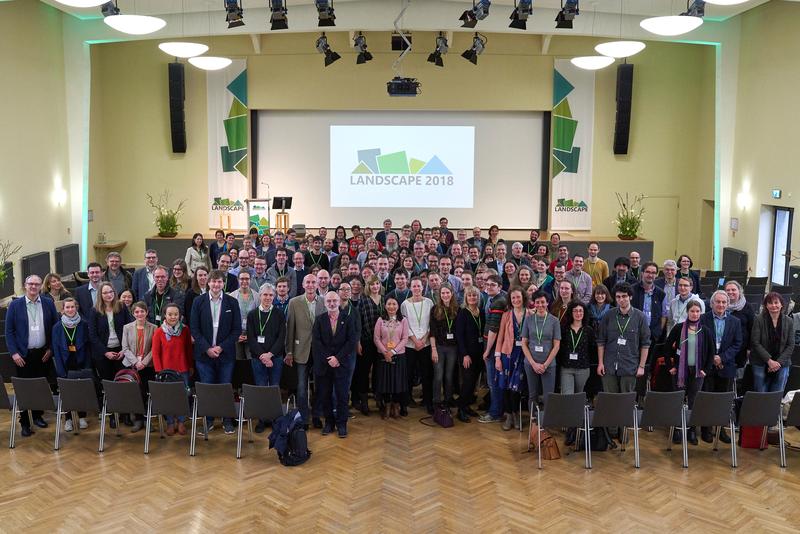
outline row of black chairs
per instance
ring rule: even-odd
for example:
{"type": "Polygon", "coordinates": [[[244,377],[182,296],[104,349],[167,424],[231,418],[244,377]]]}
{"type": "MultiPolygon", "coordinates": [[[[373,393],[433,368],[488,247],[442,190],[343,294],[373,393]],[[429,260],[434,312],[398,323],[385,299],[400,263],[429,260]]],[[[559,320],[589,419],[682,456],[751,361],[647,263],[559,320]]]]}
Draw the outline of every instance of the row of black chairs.
{"type": "MultiPolygon", "coordinates": [[[[54,450],[60,450],[62,417],[69,413],[77,421],[77,412],[99,414],[101,424],[98,451],[103,452],[105,448],[106,423],[109,417],[115,417],[118,438],[120,434],[119,414],[144,414],[146,420],[144,453],[149,454],[152,419],[158,419],[160,438],[164,439],[163,416],[182,416],[191,420],[190,455],[195,456],[198,418],[202,419],[204,439],[208,440],[206,417],[237,419],[238,425],[236,458],[242,457],[243,426],[248,424],[249,442],[253,442],[252,419],[273,420],[285,414],[289,408],[289,400],[284,406],[278,386],[258,386],[243,384],[238,403],[234,399],[232,385],[196,383],[191,405],[189,391],[183,382],[149,382],[149,391],[146,407],[138,384],[131,382],[118,382],[103,380],[103,393],[102,408],[99,404],[94,380],[86,378],[74,379],[58,378],[59,395],[53,395],[49,384],[45,378],[26,378],[12,377],[14,395],[8,396],[4,387],[0,393],[0,409],[11,410],[11,428],[8,448],[14,448],[18,414],[27,411],[50,411],[56,414],[56,426],[54,450]]],[[[78,425],[75,425],[75,434],[79,433],[78,425]]]]}
{"type": "MultiPolygon", "coordinates": [[[[781,411],[782,392],[746,392],[737,417],[734,392],[717,393],[701,391],[697,393],[692,410],[684,403],[684,391],[664,392],[649,391],[641,407],[637,405],[636,392],[622,393],[599,392],[593,409],[588,405],[585,393],[569,394],[547,394],[543,411],[532,405],[529,426],[533,425],[535,415],[539,430],[537,435],[538,467],[542,469],[541,434],[543,427],[567,427],[576,428],[576,445],[583,438],[585,454],[585,468],[592,469],[591,449],[589,435],[593,428],[618,427],[622,429],[621,450],[625,451],[628,429],[632,429],[634,438],[634,467],[640,468],[639,428],[669,427],[667,450],[671,450],[673,432],[680,428],[682,439],[683,467],[688,469],[688,455],[686,432],[688,427],[717,427],[713,449],[718,450],[720,428],[730,428],[731,454],[731,467],[738,467],[736,437],[737,427],[764,427],[761,443],[765,443],[767,427],[777,426],[779,435],[780,466],[786,468],[786,455],[784,439],[784,423],[781,411]]],[[[785,425],[790,426],[800,426],[800,402],[792,402],[785,425]]],[[[531,437],[529,431],[528,451],[531,447],[531,437]]]]}

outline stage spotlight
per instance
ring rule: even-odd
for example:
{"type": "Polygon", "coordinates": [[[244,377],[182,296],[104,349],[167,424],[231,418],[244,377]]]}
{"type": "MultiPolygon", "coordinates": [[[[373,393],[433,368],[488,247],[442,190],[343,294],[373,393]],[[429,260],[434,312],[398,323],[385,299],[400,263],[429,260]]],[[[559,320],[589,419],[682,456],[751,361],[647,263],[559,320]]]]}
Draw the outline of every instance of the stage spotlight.
{"type": "Polygon", "coordinates": [[[245,24],[243,20],[243,9],[241,5],[241,0],[224,0],[224,4],[226,12],[226,21],[228,24],[228,29],[244,26],[245,24]]]}
{"type": "Polygon", "coordinates": [[[429,55],[427,61],[433,63],[439,67],[444,67],[442,56],[447,53],[449,49],[449,45],[446,37],[443,32],[439,32],[438,38],[437,36],[436,41],[436,46],[434,52],[429,55]]]}
{"type": "Polygon", "coordinates": [[[101,6],[101,12],[103,17],[107,17],[121,14],[120,13],[120,10],[116,5],[114,1],[109,1],[101,6]]]}
{"type": "Polygon", "coordinates": [[[703,0],[694,0],[684,13],[681,13],[682,16],[692,16],[696,17],[703,18],[705,14],[705,6],[706,2],[703,0]]]}
{"type": "Polygon", "coordinates": [[[482,54],[485,48],[487,40],[484,36],[481,35],[476,32],[473,39],[473,43],[471,48],[462,53],[462,57],[468,60],[475,65],[477,65],[477,59],[480,54],[482,54]]]}
{"type": "Polygon", "coordinates": [[[521,0],[518,2],[515,1],[515,7],[510,17],[511,21],[509,25],[510,28],[525,30],[527,29],[527,19],[533,14],[533,0],[521,0]]]}
{"type": "Polygon", "coordinates": [[[333,4],[333,0],[315,0],[315,3],[318,14],[319,21],[318,26],[321,27],[326,27],[335,26],[335,16],[333,4]]]}
{"type": "Polygon", "coordinates": [[[326,67],[330,65],[341,58],[341,56],[330,48],[325,33],[324,33],[316,40],[316,47],[317,51],[325,56],[324,62],[326,67]]]}
{"type": "Polygon", "coordinates": [[[473,28],[477,25],[477,21],[485,19],[488,15],[491,2],[490,0],[473,0],[473,9],[464,11],[459,20],[463,22],[462,27],[473,28]]]}
{"type": "Polygon", "coordinates": [[[269,8],[271,12],[270,22],[271,26],[271,30],[277,30],[288,29],[288,20],[287,16],[288,10],[285,4],[285,0],[269,0],[269,8]]]}
{"type": "Polygon", "coordinates": [[[561,8],[555,20],[556,22],[556,28],[561,29],[573,29],[573,21],[576,16],[580,14],[579,7],[579,0],[561,0],[561,8]]]}
{"type": "Polygon", "coordinates": [[[363,64],[374,59],[371,53],[367,51],[367,44],[365,36],[360,32],[354,38],[354,47],[358,52],[357,60],[357,64],[363,64]]]}

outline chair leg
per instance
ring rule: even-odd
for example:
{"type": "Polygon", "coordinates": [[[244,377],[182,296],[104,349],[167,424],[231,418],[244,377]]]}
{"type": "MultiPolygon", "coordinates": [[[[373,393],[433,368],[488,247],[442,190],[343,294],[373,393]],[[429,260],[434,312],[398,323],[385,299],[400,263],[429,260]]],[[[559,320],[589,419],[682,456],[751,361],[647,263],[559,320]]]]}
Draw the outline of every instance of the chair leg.
{"type": "Polygon", "coordinates": [[[59,396],[56,412],[56,419],[55,423],[56,427],[54,447],[55,452],[59,450],[60,442],[61,421],[62,411],[62,403],[61,396],[59,396]]]}
{"type": "Polygon", "coordinates": [[[628,432],[628,427],[623,427],[622,430],[622,439],[620,440],[621,446],[620,452],[625,452],[626,448],[628,432]]]}
{"type": "Polygon", "coordinates": [[[533,417],[533,408],[532,404],[529,403],[529,424],[528,441],[526,453],[530,451],[531,443],[531,434],[530,430],[532,429],[533,417]]]}
{"type": "Polygon", "coordinates": [[[764,426],[766,427],[763,427],[759,450],[765,450],[767,447],[767,441],[768,427],[764,426]]]}
{"type": "MultiPolygon", "coordinates": [[[[197,402],[195,398],[192,408],[192,416],[191,414],[192,422],[192,429],[190,443],[190,456],[195,456],[196,436],[197,410],[197,402]]],[[[204,419],[204,425],[205,423],[205,417],[204,419]]]]}
{"type": "Polygon", "coordinates": [[[521,424],[522,404],[522,398],[520,394],[520,397],[518,409],[519,419],[520,417],[519,433],[523,433],[523,425],[521,424]]]}
{"type": "Polygon", "coordinates": [[[592,458],[590,444],[590,435],[589,414],[589,410],[588,406],[583,409],[585,410],[584,415],[585,422],[584,441],[585,449],[588,463],[587,468],[592,470],[592,458]]]}
{"type": "Polygon", "coordinates": [[[779,412],[778,421],[779,439],[780,461],[780,465],[783,469],[787,467],[785,446],[783,422],[782,416],[779,412]]]}
{"type": "Polygon", "coordinates": [[[100,429],[99,444],[99,448],[98,452],[102,453],[104,451],[105,433],[105,429],[107,413],[107,402],[104,394],[102,410],[100,416],[100,429]]]}
{"type": "MultiPolygon", "coordinates": [[[[73,431],[75,435],[79,435],[80,433],[80,425],[76,423],[75,425],[74,423],[74,427],[73,431]]],[[[78,413],[77,411],[73,411],[71,412],[73,421],[79,421],[78,413]]]]}
{"type": "Polygon", "coordinates": [[[156,416],[158,420],[158,425],[160,437],[160,439],[165,439],[164,424],[164,420],[162,414],[159,414],[156,416]]]}
{"type": "Polygon", "coordinates": [[[15,448],[15,438],[17,422],[18,414],[18,405],[17,400],[15,396],[12,408],[11,415],[10,427],[9,444],[9,448],[11,449],[15,448]]]}
{"type": "Polygon", "coordinates": [[[114,412],[113,416],[116,424],[116,435],[117,437],[121,437],[121,433],[120,420],[119,413],[114,412]]]}
{"type": "Polygon", "coordinates": [[[718,426],[717,428],[716,426],[715,436],[713,444],[713,451],[718,451],[719,441],[719,437],[722,426],[718,426]]]}
{"type": "Polygon", "coordinates": [[[240,396],[239,414],[238,418],[237,439],[237,445],[236,458],[241,459],[242,438],[243,434],[243,429],[244,421],[243,416],[245,399],[240,396]]]}
{"type": "Polygon", "coordinates": [[[254,442],[253,435],[253,428],[252,419],[248,419],[247,421],[249,438],[249,443],[253,443],[254,442]]]}
{"type": "Polygon", "coordinates": [[[684,405],[681,410],[681,429],[683,433],[682,442],[682,448],[683,468],[688,468],[688,450],[686,442],[686,436],[685,436],[687,424],[686,423],[686,406],[684,405]]]}
{"type": "Polygon", "coordinates": [[[634,418],[634,426],[633,430],[634,438],[634,452],[635,460],[634,464],[636,468],[640,468],[640,461],[639,438],[639,431],[637,418],[638,416],[637,409],[635,406],[633,410],[634,418]]]}
{"type": "Polygon", "coordinates": [[[204,437],[204,441],[208,441],[208,421],[206,417],[202,417],[203,425],[204,437]]]}
{"type": "Polygon", "coordinates": [[[149,454],[150,436],[152,421],[152,401],[148,394],[148,399],[146,419],[145,437],[144,454],[149,454]]]}
{"type": "Polygon", "coordinates": [[[667,451],[671,451],[672,449],[671,444],[672,446],[672,440],[674,435],[675,427],[671,426],[668,429],[668,433],[667,437],[668,441],[666,449],[667,451]]]}
{"type": "Polygon", "coordinates": [[[729,423],[731,434],[731,447],[732,467],[734,468],[738,467],[737,446],[736,428],[732,418],[729,423]]]}

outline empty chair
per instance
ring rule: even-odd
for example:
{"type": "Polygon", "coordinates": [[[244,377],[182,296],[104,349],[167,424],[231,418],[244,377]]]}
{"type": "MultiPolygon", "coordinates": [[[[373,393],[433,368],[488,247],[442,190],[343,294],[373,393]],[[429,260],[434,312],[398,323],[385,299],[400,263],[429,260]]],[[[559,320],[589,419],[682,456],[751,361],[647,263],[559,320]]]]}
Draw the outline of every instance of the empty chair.
{"type": "Polygon", "coordinates": [[[763,427],[766,433],[767,427],[778,426],[779,440],[780,466],[786,468],[786,462],[783,421],[781,413],[781,403],[783,392],[760,392],[748,391],[744,397],[737,422],[740,427],[748,426],[763,427]]]}
{"type": "MultiPolygon", "coordinates": [[[[0,389],[0,410],[12,410],[13,402],[13,394],[10,398],[5,387],[5,384],[2,376],[0,376],[0,387],[3,389],[0,389]]],[[[16,421],[12,416],[11,423],[11,428],[15,427],[16,421]]]]}
{"type": "MultiPolygon", "coordinates": [[[[59,389],[59,393],[56,414],[56,429],[54,447],[55,450],[59,450],[60,446],[61,424],[61,416],[72,412],[73,421],[78,419],[78,412],[99,413],[100,409],[98,403],[94,380],[87,378],[76,379],[60,378],[57,379],[59,389]]],[[[75,425],[75,434],[79,433],[79,425],[75,425]]]]}
{"type": "Polygon", "coordinates": [[[705,278],[721,278],[724,276],[724,272],[720,270],[706,270],[703,276],[705,278]]]}
{"type": "Polygon", "coordinates": [[[253,442],[252,431],[252,419],[263,419],[272,421],[285,414],[287,410],[285,410],[281,400],[280,388],[276,386],[257,386],[243,383],[239,401],[238,427],[237,438],[237,459],[241,457],[241,448],[244,423],[247,422],[249,435],[249,442],[253,442]]]}
{"type": "Polygon", "coordinates": [[[789,412],[786,419],[784,424],[786,427],[791,426],[800,427],[800,397],[798,397],[798,402],[793,401],[790,407],[789,412]]]}
{"type": "Polygon", "coordinates": [[[715,284],[705,284],[701,282],[700,287],[700,294],[704,296],[709,296],[714,293],[713,292],[717,290],[719,286],[715,284]]]}
{"type": "Polygon", "coordinates": [[[793,292],[793,288],[790,286],[786,286],[778,284],[773,283],[770,290],[774,292],[778,293],[782,295],[791,295],[793,292]]]}
{"type": "MultiPolygon", "coordinates": [[[[638,413],[636,405],[636,392],[617,393],[599,392],[595,400],[595,409],[588,412],[590,429],[596,427],[622,427],[622,451],[625,450],[626,427],[634,427],[634,466],[639,468],[639,454],[638,413]]],[[[591,467],[591,454],[589,454],[589,467],[591,467]]]]}
{"type": "MultiPolygon", "coordinates": [[[[701,427],[706,426],[710,427],[729,427],[731,432],[731,466],[735,468],[737,464],[736,447],[736,428],[733,418],[733,412],[734,392],[723,392],[719,393],[700,391],[695,398],[693,409],[688,411],[688,426],[701,427]]],[[[714,450],[718,450],[719,434],[719,428],[715,432],[714,450]]]]}
{"type": "Polygon", "coordinates": [[[232,384],[210,384],[197,382],[195,388],[194,403],[191,416],[191,428],[190,455],[195,456],[196,430],[197,417],[203,417],[204,440],[208,441],[208,426],[206,417],[217,417],[235,419],[238,415],[233,396],[232,384]]]}
{"type": "MultiPolygon", "coordinates": [[[[791,391],[800,389],[800,365],[792,365],[789,374],[785,391],[791,391]]],[[[795,360],[798,356],[798,349],[796,348],[791,359],[795,360]]]]}
{"type": "MultiPolygon", "coordinates": [[[[585,468],[590,469],[590,450],[587,426],[587,418],[588,410],[585,392],[573,394],[559,394],[551,393],[547,394],[544,400],[544,411],[540,410],[537,404],[531,403],[529,422],[529,427],[532,427],[534,407],[538,424],[537,446],[538,454],[538,468],[542,469],[541,444],[541,433],[543,427],[573,427],[577,428],[576,437],[576,443],[583,431],[585,450],[585,468]]],[[[531,439],[529,431],[528,445],[530,451],[531,439]]]]}
{"type": "Polygon", "coordinates": [[[700,281],[701,286],[709,286],[718,287],[723,279],[720,277],[702,277],[700,281]]]}
{"type": "MultiPolygon", "coordinates": [[[[33,378],[28,378],[12,377],[12,382],[15,392],[12,409],[11,418],[11,431],[10,435],[9,448],[15,448],[15,442],[16,424],[19,413],[23,411],[32,411],[36,410],[56,412],[56,405],[47,379],[43,377],[33,378]]],[[[31,421],[32,421],[32,414],[28,414],[31,421]]]]}
{"type": "Polygon", "coordinates": [[[649,391],[645,397],[639,423],[639,427],[668,427],[667,450],[671,450],[672,439],[675,428],[680,428],[682,437],[683,466],[688,467],[686,435],[686,407],[684,401],[685,391],[663,392],[649,391]]]}
{"type": "MultiPolygon", "coordinates": [[[[149,454],[150,433],[152,418],[164,415],[188,417],[190,412],[189,407],[189,400],[186,385],[182,382],[157,382],[152,380],[148,382],[149,386],[149,390],[146,416],[145,443],[144,453],[149,454]]],[[[162,426],[159,418],[160,437],[164,437],[162,426]]]]}
{"type": "Polygon", "coordinates": [[[768,277],[764,276],[765,277],[752,277],[748,278],[747,283],[747,285],[762,285],[766,286],[768,282],[768,277]]]}
{"type": "Polygon", "coordinates": [[[746,284],[747,280],[747,276],[745,275],[727,275],[724,279],[725,282],[735,281],[739,283],[739,284],[743,286],[746,284]]]}
{"type": "Polygon", "coordinates": [[[141,393],[140,386],[134,382],[116,382],[108,380],[103,380],[103,404],[100,416],[101,422],[99,448],[99,452],[104,452],[106,422],[108,417],[114,417],[116,424],[116,436],[121,436],[120,429],[119,414],[124,413],[145,414],[145,408],[141,393]]]}

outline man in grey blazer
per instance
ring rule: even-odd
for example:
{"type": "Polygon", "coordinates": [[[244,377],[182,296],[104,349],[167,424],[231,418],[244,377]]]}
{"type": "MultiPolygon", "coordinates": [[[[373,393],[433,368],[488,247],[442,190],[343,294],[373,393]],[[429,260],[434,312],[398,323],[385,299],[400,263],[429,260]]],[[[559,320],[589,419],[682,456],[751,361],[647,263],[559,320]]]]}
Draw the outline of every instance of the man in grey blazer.
{"type": "Polygon", "coordinates": [[[316,294],[317,288],[317,279],[315,275],[309,273],[303,280],[303,287],[304,293],[291,299],[288,306],[286,340],[286,350],[285,365],[297,367],[297,392],[296,396],[303,421],[306,426],[309,422],[309,401],[307,391],[308,370],[311,363],[310,359],[312,340],[312,328],[317,316],[325,313],[324,298],[316,294]]]}

